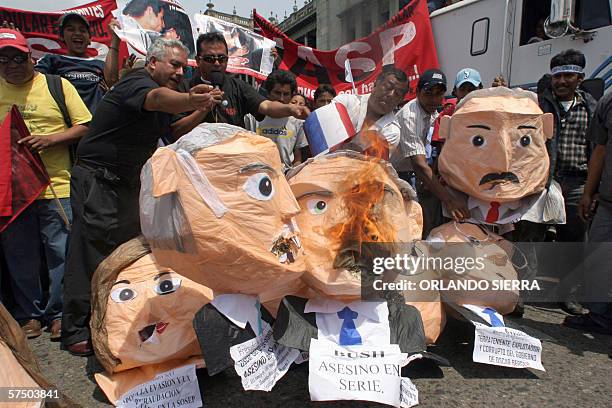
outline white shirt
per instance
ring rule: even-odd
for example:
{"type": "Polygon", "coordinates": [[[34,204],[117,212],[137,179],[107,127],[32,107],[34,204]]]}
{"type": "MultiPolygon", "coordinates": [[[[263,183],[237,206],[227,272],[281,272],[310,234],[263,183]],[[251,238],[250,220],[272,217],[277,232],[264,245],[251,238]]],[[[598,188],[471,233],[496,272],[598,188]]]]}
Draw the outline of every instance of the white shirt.
{"type": "MultiPolygon", "coordinates": [[[[335,97],[334,101],[341,103],[346,107],[354,127],[357,132],[361,131],[366,117],[369,99],[372,94],[362,95],[342,94],[335,97]]],[[[395,152],[400,140],[400,127],[393,112],[390,112],[379,118],[375,123],[370,126],[368,130],[378,131],[387,141],[389,145],[389,154],[391,156],[395,152]]]]}
{"type": "Polygon", "coordinates": [[[428,114],[422,107],[416,98],[406,104],[396,115],[396,119],[399,125],[400,131],[400,139],[398,147],[395,153],[391,158],[391,163],[397,171],[413,171],[409,158],[418,155],[426,155],[427,135],[439,113],[428,114]]]}

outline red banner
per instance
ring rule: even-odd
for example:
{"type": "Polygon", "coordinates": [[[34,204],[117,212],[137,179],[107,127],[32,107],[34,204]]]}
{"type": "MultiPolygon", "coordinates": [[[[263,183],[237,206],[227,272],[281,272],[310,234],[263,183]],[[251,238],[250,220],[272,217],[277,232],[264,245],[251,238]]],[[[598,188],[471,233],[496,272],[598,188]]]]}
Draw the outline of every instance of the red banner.
{"type": "Polygon", "coordinates": [[[82,15],[90,22],[91,43],[87,53],[92,57],[103,60],[106,56],[111,40],[111,32],[107,25],[113,17],[111,11],[117,8],[114,0],[99,0],[76,7],[55,12],[36,12],[0,7],[0,21],[6,21],[14,23],[22,32],[27,39],[33,51],[34,58],[41,58],[45,53],[66,54],[65,44],[59,41],[59,35],[58,18],[67,11],[72,11],[82,15]]]}
{"type": "Polygon", "coordinates": [[[263,17],[254,11],[254,27],[261,29],[262,35],[276,41],[283,53],[282,61],[279,68],[291,71],[296,75],[300,92],[310,98],[319,84],[330,83],[338,93],[352,92],[352,85],[345,81],[345,60],[349,58],[358,95],[370,93],[374,82],[384,65],[393,64],[407,74],[411,80],[411,92],[407,95],[407,99],[413,98],[419,74],[427,69],[439,67],[437,56],[426,0],[413,0],[389,21],[368,36],[344,45],[336,50],[328,51],[319,50],[296,43],[263,17]]]}

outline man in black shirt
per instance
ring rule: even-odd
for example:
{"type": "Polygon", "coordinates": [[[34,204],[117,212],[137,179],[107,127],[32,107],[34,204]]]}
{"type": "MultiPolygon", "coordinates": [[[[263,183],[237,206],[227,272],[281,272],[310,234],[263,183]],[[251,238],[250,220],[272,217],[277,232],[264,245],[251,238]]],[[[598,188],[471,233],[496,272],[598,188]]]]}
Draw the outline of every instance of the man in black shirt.
{"type": "Polygon", "coordinates": [[[88,355],[92,352],[89,340],[90,282],[96,267],[118,246],[140,234],[139,209],[138,199],[140,186],[139,177],[141,168],[154,151],[161,136],[168,133],[171,116],[187,110],[200,109],[209,111],[213,104],[210,85],[199,85],[191,89],[189,93],[181,93],[176,90],[183,77],[183,70],[187,63],[188,49],[178,40],[158,39],[148,51],[146,67],[127,76],[113,87],[99,103],[87,134],[82,140],[77,150],[77,161],[72,171],[71,186],[71,203],[73,211],[73,224],[64,283],[64,313],[62,323],[62,345],[74,355],[88,355]]]}
{"type": "Polygon", "coordinates": [[[203,122],[216,123],[227,123],[238,126],[244,127],[244,116],[250,112],[257,120],[262,120],[266,116],[277,118],[292,116],[301,119],[305,119],[309,113],[308,109],[302,106],[288,104],[267,100],[258,94],[256,90],[243,81],[233,76],[226,74],[228,59],[228,48],[225,39],[221,33],[211,32],[199,36],[197,40],[197,59],[199,71],[190,81],[185,81],[178,89],[185,93],[194,86],[200,84],[211,84],[214,75],[219,75],[222,82],[219,86],[220,90],[213,93],[216,103],[211,111],[195,111],[177,118],[172,125],[172,135],[177,138],[191,131],[194,127],[203,122]],[[223,75],[213,74],[217,72],[223,75]]]}

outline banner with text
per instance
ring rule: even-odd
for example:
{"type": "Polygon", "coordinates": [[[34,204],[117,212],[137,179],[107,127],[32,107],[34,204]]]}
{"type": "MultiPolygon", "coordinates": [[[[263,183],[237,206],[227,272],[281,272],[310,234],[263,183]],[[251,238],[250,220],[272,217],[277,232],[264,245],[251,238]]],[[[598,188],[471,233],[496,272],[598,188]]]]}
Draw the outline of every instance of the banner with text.
{"type": "Polygon", "coordinates": [[[181,41],[189,50],[189,58],[194,58],[195,51],[194,35],[190,19],[180,2],[176,0],[162,0],[150,2],[123,0],[117,0],[117,10],[113,13],[118,21],[120,28],[116,30],[118,36],[129,44],[131,52],[142,58],[146,56],[148,48],[159,38],[173,39],[181,41]]]}
{"type": "Polygon", "coordinates": [[[93,58],[104,60],[111,42],[111,31],[107,26],[113,17],[111,12],[116,8],[115,0],[99,0],[68,9],[51,12],[36,12],[0,7],[0,21],[7,21],[13,23],[23,33],[31,47],[33,57],[37,59],[48,53],[57,54],[66,54],[65,44],[59,40],[59,30],[58,21],[61,15],[69,11],[83,15],[88,21],[90,25],[91,43],[88,48],[88,54],[93,58]]]}
{"type": "Polygon", "coordinates": [[[254,12],[254,26],[261,31],[264,36],[275,41],[282,50],[282,59],[279,68],[293,72],[297,78],[299,91],[309,98],[313,97],[314,91],[319,84],[327,83],[332,85],[338,93],[353,92],[351,83],[346,82],[345,61],[349,59],[358,95],[370,93],[376,77],[380,74],[383,66],[391,64],[406,72],[411,81],[411,91],[406,95],[406,99],[414,99],[416,86],[420,73],[428,69],[439,67],[436,49],[430,23],[427,2],[423,0],[413,0],[388,22],[366,37],[348,43],[335,50],[327,51],[315,49],[296,43],[262,16],[254,12]]]}

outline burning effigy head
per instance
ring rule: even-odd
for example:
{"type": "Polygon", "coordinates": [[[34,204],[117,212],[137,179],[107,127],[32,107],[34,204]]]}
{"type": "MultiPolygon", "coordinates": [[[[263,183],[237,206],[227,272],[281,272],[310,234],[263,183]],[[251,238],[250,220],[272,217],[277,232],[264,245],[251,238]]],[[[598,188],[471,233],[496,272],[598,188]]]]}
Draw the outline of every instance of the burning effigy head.
{"type": "Polygon", "coordinates": [[[122,245],[100,264],[93,277],[92,284],[95,294],[92,300],[92,340],[98,359],[109,373],[119,372],[135,367],[161,363],[172,360],[189,358],[201,354],[192,322],[195,313],[212,299],[212,291],[158,264],[143,238],[139,237],[122,245]]]}
{"type": "Polygon", "coordinates": [[[548,178],[549,160],[546,148],[546,141],[553,136],[553,116],[549,113],[544,114],[538,105],[536,93],[519,89],[511,89],[499,87],[473,91],[459,103],[452,117],[446,116],[441,119],[440,136],[445,139],[444,148],[439,158],[439,171],[448,185],[468,195],[484,201],[511,202],[542,191],[545,187],[548,178]]]}
{"type": "Polygon", "coordinates": [[[296,217],[301,228],[307,271],[302,278],[310,287],[323,296],[344,300],[358,299],[361,295],[361,260],[363,245],[369,243],[410,242],[421,238],[422,230],[422,213],[412,187],[400,178],[389,164],[374,157],[368,157],[352,151],[340,151],[332,154],[312,158],[287,174],[290,187],[298,201],[301,211],[296,217]]]}
{"type": "Polygon", "coordinates": [[[299,207],[284,176],[277,147],[271,140],[226,124],[201,124],[174,144],[158,150],[143,168],[140,202],[142,232],[149,243],[158,262],[211,289],[216,293],[237,293],[257,295],[271,288],[286,285],[300,277],[304,270],[300,236],[295,217],[299,212],[299,207]]]}

